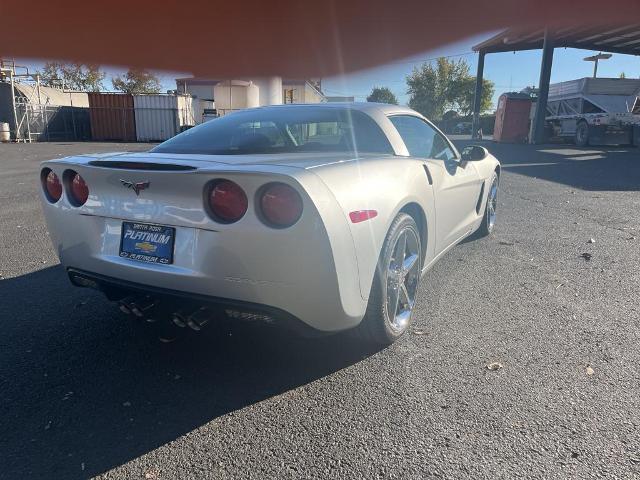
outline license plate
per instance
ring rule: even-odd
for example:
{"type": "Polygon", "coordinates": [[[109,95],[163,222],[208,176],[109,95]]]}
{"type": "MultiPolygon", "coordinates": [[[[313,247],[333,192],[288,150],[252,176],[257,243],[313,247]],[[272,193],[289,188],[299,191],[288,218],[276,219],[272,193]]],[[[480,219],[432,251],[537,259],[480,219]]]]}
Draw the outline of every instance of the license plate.
{"type": "Polygon", "coordinates": [[[170,264],[173,262],[173,251],[175,236],[175,228],[164,226],[129,222],[123,222],[119,255],[124,258],[151,263],[170,264]]]}

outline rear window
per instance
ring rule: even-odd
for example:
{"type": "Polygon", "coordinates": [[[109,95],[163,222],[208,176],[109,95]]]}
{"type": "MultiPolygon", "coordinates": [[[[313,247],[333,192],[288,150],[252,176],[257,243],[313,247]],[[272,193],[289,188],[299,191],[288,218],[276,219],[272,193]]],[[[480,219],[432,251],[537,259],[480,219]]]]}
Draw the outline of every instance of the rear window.
{"type": "Polygon", "coordinates": [[[310,152],[351,152],[355,151],[392,154],[392,148],[383,132],[373,119],[361,112],[345,108],[309,107],[278,107],[242,111],[212,120],[182,133],[153,148],[152,153],[184,153],[221,155],[238,154],[256,154],[310,152]]]}

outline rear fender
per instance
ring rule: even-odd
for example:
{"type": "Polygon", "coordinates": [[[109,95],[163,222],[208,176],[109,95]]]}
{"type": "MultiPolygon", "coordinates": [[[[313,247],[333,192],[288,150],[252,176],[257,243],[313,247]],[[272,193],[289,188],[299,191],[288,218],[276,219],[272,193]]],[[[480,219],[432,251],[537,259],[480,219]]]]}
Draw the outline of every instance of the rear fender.
{"type": "Polygon", "coordinates": [[[390,159],[370,159],[320,167],[312,170],[327,186],[341,207],[342,221],[346,219],[353,240],[359,275],[359,288],[363,299],[368,299],[377,264],[384,241],[391,224],[400,211],[409,204],[416,204],[422,211],[426,220],[426,250],[423,264],[427,264],[434,254],[434,242],[429,242],[429,238],[435,238],[435,223],[436,219],[433,192],[424,168],[424,162],[418,159],[395,157],[390,159]],[[360,210],[375,210],[377,214],[376,218],[353,224],[349,219],[349,213],[360,210]]]}

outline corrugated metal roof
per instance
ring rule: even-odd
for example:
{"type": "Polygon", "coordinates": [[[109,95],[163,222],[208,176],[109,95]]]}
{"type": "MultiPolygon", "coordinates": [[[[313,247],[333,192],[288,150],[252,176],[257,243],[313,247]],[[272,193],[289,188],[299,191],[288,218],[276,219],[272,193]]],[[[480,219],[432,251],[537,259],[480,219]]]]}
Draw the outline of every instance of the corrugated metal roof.
{"type": "MultiPolygon", "coordinates": [[[[559,28],[552,31],[554,47],[559,48],[566,47],[626,54],[640,55],[640,24],[615,25],[597,26],[581,24],[559,28]]],[[[481,43],[474,46],[473,50],[487,53],[538,49],[542,48],[545,34],[545,28],[544,27],[513,28],[505,30],[481,43]]]]}

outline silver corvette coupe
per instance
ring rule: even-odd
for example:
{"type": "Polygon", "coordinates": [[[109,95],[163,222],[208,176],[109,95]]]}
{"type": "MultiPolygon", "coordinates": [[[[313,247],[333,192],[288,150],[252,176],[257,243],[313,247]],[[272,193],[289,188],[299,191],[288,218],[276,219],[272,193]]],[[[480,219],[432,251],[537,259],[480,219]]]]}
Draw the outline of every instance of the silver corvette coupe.
{"type": "Polygon", "coordinates": [[[73,284],[102,290],[109,299],[119,301],[121,310],[150,320],[162,314],[178,326],[199,329],[210,319],[222,314],[233,319],[280,322],[312,332],[333,332],[354,328],[368,341],[387,345],[401,336],[410,324],[421,276],[448,250],[470,234],[489,235],[495,225],[500,163],[482,147],[472,145],[460,152],[436,127],[415,111],[404,107],[372,103],[271,106],[236,112],[188,130],[146,152],[84,155],[43,162],[41,173],[43,207],[52,242],[73,284]]]}

